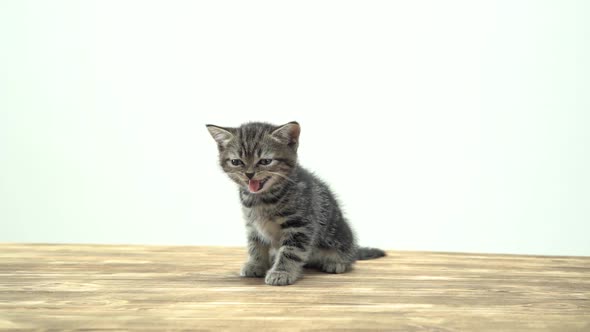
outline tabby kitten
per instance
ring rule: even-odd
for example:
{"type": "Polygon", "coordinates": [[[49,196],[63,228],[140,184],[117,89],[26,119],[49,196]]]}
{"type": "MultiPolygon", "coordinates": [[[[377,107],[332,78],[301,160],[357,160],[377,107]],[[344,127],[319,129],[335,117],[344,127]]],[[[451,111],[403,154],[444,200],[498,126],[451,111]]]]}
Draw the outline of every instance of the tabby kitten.
{"type": "Polygon", "coordinates": [[[330,273],[341,273],[350,270],[355,260],[376,258],[386,255],[381,249],[358,248],[353,234],[328,186],[314,175],[300,166],[297,161],[297,151],[301,126],[295,121],[281,126],[255,122],[245,124],[237,128],[227,128],[211,125],[206,126],[218,145],[220,166],[239,187],[239,194],[246,223],[249,259],[242,268],[240,275],[246,277],[265,277],[265,282],[270,285],[288,285],[294,283],[301,275],[303,267],[315,267],[330,273]]]}

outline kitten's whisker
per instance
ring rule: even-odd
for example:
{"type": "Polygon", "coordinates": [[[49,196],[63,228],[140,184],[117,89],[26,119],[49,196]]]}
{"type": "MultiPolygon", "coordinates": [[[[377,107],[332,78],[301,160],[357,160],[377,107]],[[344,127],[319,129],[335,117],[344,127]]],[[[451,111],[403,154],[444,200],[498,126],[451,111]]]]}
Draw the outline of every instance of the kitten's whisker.
{"type": "Polygon", "coordinates": [[[296,181],[295,181],[288,177],[280,173],[268,171],[267,172],[271,174],[276,175],[285,179],[288,181],[289,181],[294,184],[296,184],[296,181]]]}

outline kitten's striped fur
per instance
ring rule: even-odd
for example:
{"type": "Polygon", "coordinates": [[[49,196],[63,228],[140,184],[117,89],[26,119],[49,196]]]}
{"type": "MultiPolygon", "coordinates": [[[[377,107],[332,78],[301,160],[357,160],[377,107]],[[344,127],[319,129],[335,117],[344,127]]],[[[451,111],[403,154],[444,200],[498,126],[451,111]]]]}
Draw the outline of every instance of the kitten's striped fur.
{"type": "Polygon", "coordinates": [[[265,277],[265,282],[270,285],[290,285],[299,278],[304,266],[315,267],[330,273],[340,273],[350,270],[355,260],[376,258],[386,255],[381,249],[359,248],[355,241],[354,235],[344,217],[335,198],[326,184],[298,164],[297,160],[300,126],[295,121],[281,126],[276,126],[265,123],[248,123],[236,128],[226,128],[210,125],[206,125],[209,131],[218,144],[220,165],[230,178],[239,185],[239,192],[247,230],[249,259],[240,271],[243,277],[265,277]],[[258,191],[252,192],[249,188],[249,181],[264,183],[258,191]],[[268,166],[258,163],[261,159],[273,160],[268,166]],[[240,160],[239,165],[234,165],[235,160],[240,160]]]}

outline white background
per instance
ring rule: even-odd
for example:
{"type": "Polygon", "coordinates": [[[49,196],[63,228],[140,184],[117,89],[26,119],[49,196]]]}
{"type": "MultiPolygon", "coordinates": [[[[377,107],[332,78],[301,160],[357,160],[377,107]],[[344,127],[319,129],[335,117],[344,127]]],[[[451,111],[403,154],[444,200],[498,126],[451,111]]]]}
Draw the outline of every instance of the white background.
{"type": "Polygon", "coordinates": [[[237,191],[217,166],[216,146],[203,125],[235,126],[250,120],[280,123],[296,120],[302,124],[300,162],[326,180],[338,195],[362,244],[389,249],[590,255],[590,193],[589,122],[590,96],[589,7],[585,1],[306,1],[289,2],[167,1],[53,1],[49,2],[9,1],[0,3],[0,225],[1,242],[62,242],[224,245],[243,245],[245,240],[237,191]]]}

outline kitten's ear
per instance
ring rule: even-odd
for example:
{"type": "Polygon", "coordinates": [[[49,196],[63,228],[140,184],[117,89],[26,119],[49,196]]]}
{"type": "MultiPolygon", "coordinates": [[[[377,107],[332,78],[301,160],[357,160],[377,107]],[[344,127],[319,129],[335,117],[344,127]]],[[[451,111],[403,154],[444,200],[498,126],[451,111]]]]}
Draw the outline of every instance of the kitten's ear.
{"type": "Polygon", "coordinates": [[[209,132],[213,138],[218,144],[220,146],[225,147],[227,144],[234,136],[231,132],[229,128],[225,128],[209,124],[206,125],[206,126],[209,132]]]}
{"type": "Polygon", "coordinates": [[[292,145],[296,145],[298,143],[301,129],[299,123],[293,121],[283,125],[276,129],[271,133],[271,137],[284,144],[292,145]]]}

